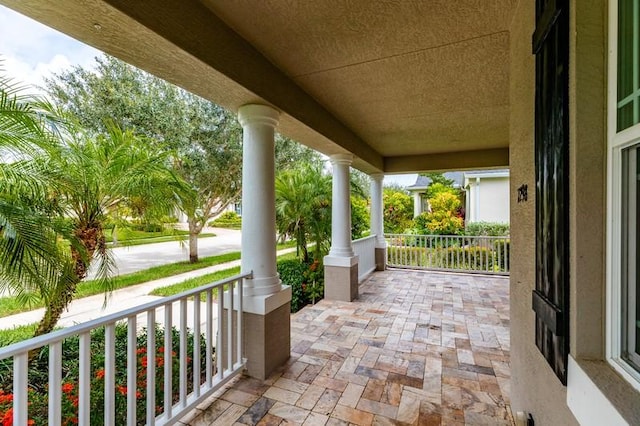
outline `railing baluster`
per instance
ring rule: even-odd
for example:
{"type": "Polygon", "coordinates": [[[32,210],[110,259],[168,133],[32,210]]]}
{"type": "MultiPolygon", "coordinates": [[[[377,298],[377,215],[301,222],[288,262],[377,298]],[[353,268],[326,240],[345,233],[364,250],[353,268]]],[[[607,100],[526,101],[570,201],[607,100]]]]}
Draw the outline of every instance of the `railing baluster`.
{"type": "Polygon", "coordinates": [[[172,418],[172,401],[173,397],[172,380],[172,366],[173,362],[172,351],[172,303],[165,304],[164,329],[164,412],[166,420],[172,418]]]}
{"type": "Polygon", "coordinates": [[[28,419],[28,351],[14,356],[13,363],[13,424],[18,425],[27,425],[28,419]]]}
{"type": "Polygon", "coordinates": [[[228,287],[229,300],[229,304],[227,308],[227,334],[227,360],[228,370],[231,371],[233,370],[233,315],[234,303],[233,286],[231,283],[228,287]]]}
{"type": "Polygon", "coordinates": [[[51,343],[49,347],[49,389],[48,412],[49,426],[61,426],[61,394],[62,360],[62,342],[51,343]]]}
{"type": "MultiPolygon", "coordinates": [[[[136,425],[136,400],[135,396],[137,384],[137,316],[132,316],[127,319],[127,387],[128,391],[127,396],[127,425],[131,426],[136,425]]],[[[115,405],[115,383],[109,383],[109,387],[113,396],[113,400],[109,402],[115,405]]],[[[106,409],[107,401],[107,381],[105,378],[105,407],[106,409]]],[[[105,377],[109,377],[105,365],[105,377]]],[[[114,380],[111,377],[109,381],[114,380]]],[[[107,361],[105,357],[105,364],[107,361]]]]}
{"type": "Polygon", "coordinates": [[[79,408],[78,423],[82,425],[89,425],[90,421],[90,388],[91,376],[90,369],[91,351],[90,344],[91,340],[89,332],[86,332],[80,335],[79,346],[79,408]]]}
{"type": "Polygon", "coordinates": [[[153,426],[155,423],[156,412],[155,414],[156,404],[156,336],[155,309],[151,309],[147,314],[147,365],[146,410],[146,424],[149,426],[153,426]]]}
{"type": "Polygon", "coordinates": [[[243,315],[243,285],[244,279],[239,279],[236,284],[238,291],[238,298],[237,302],[238,306],[237,313],[237,347],[238,363],[241,364],[243,363],[243,341],[242,337],[243,315]]]}
{"type": "Polygon", "coordinates": [[[510,270],[510,238],[509,240],[505,239],[504,242],[504,248],[505,268],[505,272],[509,272],[510,270]]]}
{"type": "MultiPolygon", "coordinates": [[[[105,416],[104,421],[105,426],[111,426],[115,425],[115,377],[116,373],[115,360],[116,356],[115,351],[115,323],[105,325],[105,348],[104,371],[104,412],[105,416]]],[[[135,392],[136,394],[135,370],[135,363],[132,368],[127,364],[127,369],[128,383],[127,388],[128,392],[127,397],[127,412],[133,400],[133,405],[135,411],[135,392]],[[133,383],[130,379],[130,376],[134,377],[133,383]],[[133,393],[133,399],[131,397],[133,393]]],[[[135,320],[134,323],[134,343],[133,358],[135,361],[135,320]]],[[[129,355],[129,346],[131,342],[127,341],[128,357],[129,355]]],[[[135,412],[133,417],[135,420],[135,412]]]]}
{"type": "Polygon", "coordinates": [[[201,326],[200,328],[201,317],[200,313],[201,307],[201,294],[199,293],[195,295],[193,303],[194,309],[193,322],[194,320],[193,333],[193,357],[192,361],[193,381],[193,391],[196,398],[200,396],[201,386],[201,371],[200,367],[201,359],[201,353],[200,349],[201,345],[201,326]]]}
{"type": "Polygon", "coordinates": [[[223,287],[218,287],[217,290],[218,314],[217,319],[217,326],[216,353],[216,357],[217,373],[220,380],[222,380],[224,376],[224,370],[222,361],[223,341],[223,326],[222,322],[223,318],[224,296],[224,292],[223,287]]]}
{"type": "MultiPolygon", "coordinates": [[[[213,338],[213,298],[212,291],[210,288],[206,293],[206,313],[205,311],[206,319],[205,329],[206,351],[206,363],[205,367],[206,373],[206,387],[208,388],[212,387],[213,373],[213,361],[212,363],[214,339],[213,338]]],[[[217,357],[217,348],[216,350],[216,359],[217,357]]]]}
{"type": "Polygon", "coordinates": [[[180,300],[180,330],[179,363],[179,391],[180,405],[182,408],[186,407],[187,387],[187,367],[188,363],[187,358],[187,335],[188,331],[187,324],[187,299],[180,300]]]}

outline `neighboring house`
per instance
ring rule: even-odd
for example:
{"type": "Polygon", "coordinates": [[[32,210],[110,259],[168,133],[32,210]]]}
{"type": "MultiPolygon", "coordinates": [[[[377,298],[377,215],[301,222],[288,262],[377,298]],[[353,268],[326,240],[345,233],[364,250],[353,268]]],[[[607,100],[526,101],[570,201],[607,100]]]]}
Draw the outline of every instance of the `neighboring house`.
{"type": "Polygon", "coordinates": [[[478,222],[490,222],[509,223],[510,206],[509,205],[509,169],[496,170],[472,171],[464,173],[464,189],[466,194],[465,201],[465,223],[478,222]]]}
{"type": "MultiPolygon", "coordinates": [[[[484,170],[461,172],[449,172],[442,174],[447,178],[454,181],[452,187],[464,190],[465,222],[492,222],[509,223],[509,169],[500,169],[498,170],[484,170]]],[[[415,184],[406,188],[412,193],[414,200],[414,217],[430,209],[426,197],[426,192],[432,180],[425,176],[418,176],[415,184]]]]}
{"type": "MultiPolygon", "coordinates": [[[[416,183],[406,188],[413,195],[414,203],[414,217],[418,217],[422,212],[429,211],[428,201],[426,197],[426,192],[431,183],[431,179],[428,177],[419,175],[416,180],[416,183]]],[[[446,172],[442,174],[444,177],[453,181],[453,187],[459,189],[463,187],[464,181],[464,172],[446,172]]]]}

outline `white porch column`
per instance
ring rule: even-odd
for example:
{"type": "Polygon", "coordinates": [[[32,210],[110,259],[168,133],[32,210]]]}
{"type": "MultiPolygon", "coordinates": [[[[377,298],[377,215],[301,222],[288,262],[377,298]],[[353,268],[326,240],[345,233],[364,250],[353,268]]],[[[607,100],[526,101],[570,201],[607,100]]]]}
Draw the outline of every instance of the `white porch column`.
{"type": "Polygon", "coordinates": [[[264,379],[276,368],[284,363],[290,357],[290,311],[291,289],[281,284],[276,267],[275,181],[275,147],[274,134],[279,118],[279,112],[270,106],[250,104],[239,108],[238,117],[243,129],[242,235],[242,251],[241,268],[243,273],[253,272],[253,278],[245,280],[244,291],[244,348],[249,375],[264,379]]]}
{"type": "Polygon", "coordinates": [[[350,166],[353,157],[349,154],[337,154],[330,157],[333,168],[332,193],[332,240],[329,255],[324,258],[325,272],[325,298],[336,300],[350,301],[358,297],[358,258],[353,251],[351,241],[351,216],[350,193],[350,166]]]}
{"type": "Polygon", "coordinates": [[[352,161],[352,156],[347,154],[340,154],[329,157],[333,168],[332,193],[332,238],[329,256],[338,257],[352,257],[354,254],[351,242],[351,216],[350,193],[350,165],[352,161]]]}
{"type": "Polygon", "coordinates": [[[422,200],[421,193],[417,192],[413,192],[414,204],[414,218],[418,216],[422,213],[422,200]]]}
{"type": "Polygon", "coordinates": [[[375,254],[376,270],[382,271],[386,268],[386,241],[384,237],[383,206],[383,189],[382,191],[384,174],[382,173],[371,174],[371,196],[370,225],[371,233],[376,235],[375,254]]]}

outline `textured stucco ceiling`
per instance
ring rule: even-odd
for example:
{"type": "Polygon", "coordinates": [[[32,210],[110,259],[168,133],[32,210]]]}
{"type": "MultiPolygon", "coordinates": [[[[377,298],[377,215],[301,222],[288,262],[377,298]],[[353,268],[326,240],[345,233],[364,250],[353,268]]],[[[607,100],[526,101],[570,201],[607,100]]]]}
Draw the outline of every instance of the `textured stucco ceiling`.
{"type": "Polygon", "coordinates": [[[328,0],[320,1],[276,0],[149,0],[138,2],[123,0],[58,0],[0,0],[0,2],[148,71],[234,110],[245,103],[258,102],[272,105],[283,111],[280,131],[327,154],[350,152],[356,156],[356,166],[366,171],[412,171],[438,168],[505,166],[508,161],[509,20],[516,0],[444,0],[414,1],[328,0]],[[94,23],[99,23],[102,29],[97,32],[94,23]]]}

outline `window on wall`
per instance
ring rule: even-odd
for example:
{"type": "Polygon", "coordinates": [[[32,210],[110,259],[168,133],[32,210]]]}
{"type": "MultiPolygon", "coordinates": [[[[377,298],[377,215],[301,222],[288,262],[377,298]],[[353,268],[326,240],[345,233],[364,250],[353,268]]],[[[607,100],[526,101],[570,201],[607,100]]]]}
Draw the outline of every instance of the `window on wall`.
{"type": "Polygon", "coordinates": [[[640,56],[640,2],[636,0],[620,0],[618,11],[618,47],[617,51],[618,57],[617,84],[617,130],[620,131],[628,128],[640,121],[640,68],[639,64],[640,56]]]}
{"type": "Polygon", "coordinates": [[[638,266],[640,259],[640,0],[619,0],[611,2],[610,44],[609,125],[609,164],[608,177],[611,193],[609,209],[609,307],[608,356],[612,364],[640,390],[640,270],[638,266]]]}
{"type": "Polygon", "coordinates": [[[622,251],[622,267],[621,306],[622,310],[621,323],[621,358],[640,372],[640,305],[639,276],[637,267],[640,256],[640,189],[639,181],[640,173],[640,147],[636,145],[622,151],[622,166],[623,180],[621,201],[622,205],[622,251]]]}

